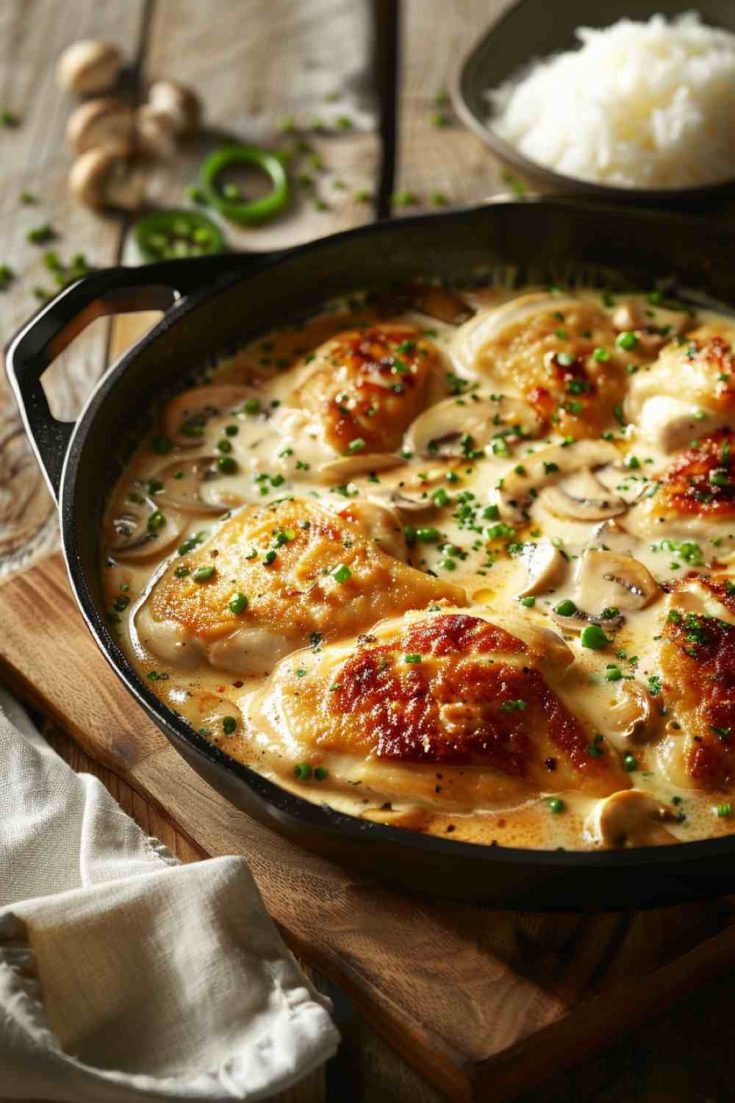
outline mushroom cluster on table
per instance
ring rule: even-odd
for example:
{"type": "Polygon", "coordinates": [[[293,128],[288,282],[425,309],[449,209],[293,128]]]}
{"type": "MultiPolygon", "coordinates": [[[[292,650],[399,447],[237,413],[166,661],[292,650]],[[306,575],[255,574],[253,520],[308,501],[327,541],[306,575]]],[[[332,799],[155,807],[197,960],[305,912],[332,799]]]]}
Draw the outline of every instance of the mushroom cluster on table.
{"type": "Polygon", "coordinates": [[[149,85],[144,103],[132,103],[119,88],[124,62],[121,52],[114,44],[91,40],[75,42],[63,52],[58,62],[57,79],[61,88],[72,95],[87,97],[72,112],[67,125],[67,141],[76,158],[69,175],[70,192],[79,202],[92,209],[117,208],[130,210],[139,208],[145,200],[147,163],[152,159],[173,157],[180,140],[195,132],[200,126],[202,113],[200,100],[191,89],[176,81],[160,80],[149,85]]]}

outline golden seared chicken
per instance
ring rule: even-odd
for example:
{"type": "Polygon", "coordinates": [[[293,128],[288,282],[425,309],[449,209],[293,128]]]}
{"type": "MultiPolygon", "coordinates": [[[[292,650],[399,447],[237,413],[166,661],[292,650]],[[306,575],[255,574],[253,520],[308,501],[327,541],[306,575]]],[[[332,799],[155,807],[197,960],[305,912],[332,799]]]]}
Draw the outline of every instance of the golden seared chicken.
{"type": "Polygon", "coordinates": [[[672,537],[716,538],[717,544],[711,547],[712,555],[724,556],[732,551],[735,532],[735,436],[726,428],[694,443],[692,447],[673,456],[639,504],[630,511],[623,523],[629,530],[653,540],[672,537]]]}
{"type": "Polygon", "coordinates": [[[361,784],[380,799],[418,798],[424,805],[477,809],[546,792],[576,789],[597,797],[629,786],[630,782],[614,751],[600,740],[593,744],[593,734],[562,700],[555,688],[572,660],[572,653],[555,633],[523,626],[521,639],[481,616],[436,606],[423,614],[411,614],[379,625],[350,643],[299,652],[280,663],[248,717],[255,728],[269,732],[272,768],[292,774],[295,761],[326,765],[335,785],[361,784]]]}
{"type": "Polygon", "coordinates": [[[481,311],[458,329],[450,349],[458,371],[465,377],[479,379],[501,392],[523,397],[548,426],[553,426],[561,433],[579,438],[596,435],[615,420],[614,411],[624,396],[627,362],[638,363],[637,337],[631,332],[628,351],[619,347],[617,332],[609,315],[589,300],[537,293],[517,298],[500,306],[481,311]]]}
{"type": "Polygon", "coordinates": [[[653,365],[647,371],[634,374],[625,405],[626,415],[635,425],[640,439],[667,453],[687,446],[692,440],[724,427],[735,429],[735,357],[732,346],[735,327],[704,325],[666,345],[653,365]]]}
{"type": "Polygon", "coordinates": [[[735,783],[735,622],[735,579],[714,576],[686,580],[670,597],[660,645],[660,658],[666,704],[676,718],[661,748],[662,761],[669,777],[677,784],[719,792],[730,790],[735,783]]]}
{"type": "Polygon", "coordinates": [[[440,355],[433,343],[423,338],[415,327],[393,323],[385,323],[341,333],[318,348],[310,361],[308,372],[292,396],[293,404],[312,412],[319,419],[327,445],[340,454],[388,452],[400,447],[404,431],[424,406],[431,373],[436,371],[440,355]]]}
{"type": "Polygon", "coordinates": [[[285,317],[159,411],[154,431],[139,442],[109,500],[102,528],[102,580],[109,628],[151,692],[226,755],[308,799],[343,813],[467,842],[548,849],[645,846],[735,833],[735,320],[720,311],[687,308],[656,288],[622,293],[593,287],[510,292],[505,280],[458,290],[441,287],[429,273],[424,283],[360,292],[351,287],[308,319],[285,317]]]}
{"type": "Polygon", "coordinates": [[[460,603],[465,599],[462,589],[417,571],[382,551],[377,540],[367,537],[365,527],[330,512],[303,498],[248,508],[228,520],[206,544],[172,561],[152,588],[137,615],[137,630],[141,646],[163,659],[189,669],[205,657],[212,666],[244,675],[269,670],[277,658],[317,637],[330,640],[362,631],[379,618],[445,598],[460,603]]]}

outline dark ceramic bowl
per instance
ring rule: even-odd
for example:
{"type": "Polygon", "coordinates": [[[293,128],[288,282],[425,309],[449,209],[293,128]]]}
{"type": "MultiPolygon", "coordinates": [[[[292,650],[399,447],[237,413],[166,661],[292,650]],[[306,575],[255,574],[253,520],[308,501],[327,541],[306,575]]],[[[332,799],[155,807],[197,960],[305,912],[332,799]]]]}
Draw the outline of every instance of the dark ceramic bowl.
{"type": "Polygon", "coordinates": [[[239,254],[165,262],[136,268],[116,268],[92,274],[61,293],[14,337],[6,349],[7,370],[31,441],[60,508],[62,542],[74,594],[90,630],[111,667],[181,755],[221,794],[275,831],[350,868],[367,871],[413,891],[524,908],[633,907],[735,891],[735,836],[630,851],[542,851],[473,844],[422,834],[352,817],[288,792],[211,745],[159,699],[129,662],[110,629],[100,577],[100,533],[105,502],[136,442],[150,431],[155,411],[172,394],[193,383],[210,363],[278,324],[319,307],[326,300],[349,289],[382,289],[428,275],[463,283],[480,269],[514,270],[519,280],[588,280],[602,268],[616,272],[622,286],[651,287],[660,277],[671,277],[675,291],[690,287],[721,302],[735,303],[735,226],[692,217],[552,200],[529,199],[369,225],[271,257],[239,254]],[[52,361],[87,323],[103,314],[153,308],[168,310],[158,325],[111,367],[92,393],[75,426],[52,418],[40,380],[52,361]]]}
{"type": "Polygon", "coordinates": [[[729,0],[651,0],[518,0],[504,16],[486,30],[457,68],[451,83],[451,94],[454,107],[461,120],[487,144],[502,162],[539,191],[583,196],[600,201],[648,206],[692,204],[709,204],[735,194],[735,179],[699,187],[663,189],[614,187],[563,175],[527,158],[498,134],[487,121],[490,111],[486,92],[514,77],[531,61],[580,46],[573,33],[580,26],[603,28],[624,17],[642,21],[658,13],[671,17],[696,9],[705,24],[735,32],[735,2],[729,0]]]}

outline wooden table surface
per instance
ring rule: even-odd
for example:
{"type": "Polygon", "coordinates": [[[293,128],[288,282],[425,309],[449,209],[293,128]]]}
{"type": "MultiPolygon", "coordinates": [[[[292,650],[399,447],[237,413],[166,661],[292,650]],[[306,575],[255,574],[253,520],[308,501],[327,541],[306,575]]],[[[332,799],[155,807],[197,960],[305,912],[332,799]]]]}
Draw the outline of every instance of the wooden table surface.
{"type": "MultiPolygon", "coordinates": [[[[116,41],[128,58],[127,85],[135,94],[153,77],[172,77],[192,83],[205,102],[207,130],[151,175],[151,200],[162,207],[183,204],[204,153],[220,144],[223,134],[289,151],[298,195],[288,214],[268,227],[229,234],[237,249],[270,249],[306,241],[379,216],[474,203],[509,186],[479,140],[458,126],[443,98],[452,68],[485,25],[509,4],[506,0],[154,0],[0,0],[0,109],[17,115],[18,126],[0,128],[0,263],[11,266],[16,278],[0,297],[3,342],[37,307],[36,293],[53,286],[42,256],[51,247],[65,260],[82,251],[96,267],[132,260],[129,216],[97,216],[70,203],[65,184],[71,158],[64,146],[64,131],[72,102],[56,88],[53,65],[62,48],[81,36],[116,41]],[[52,225],[57,240],[41,248],[27,242],[27,230],[45,223],[52,225]],[[21,202],[24,191],[37,198],[33,204],[21,202]]],[[[533,1103],[722,1103],[733,1098],[735,1031],[728,1010],[732,978],[726,975],[665,1015],[533,1092],[533,1103]]],[[[439,1098],[361,1020],[342,993],[318,976],[315,982],[331,995],[344,1040],[338,1056],[324,1069],[280,1098],[287,1103],[428,1103],[439,1098]]],[[[20,570],[58,546],[54,509],[31,457],[4,381],[0,383],[0,576],[20,570]]],[[[98,319],[62,356],[46,378],[53,410],[72,418],[90,387],[114,354],[141,328],[98,319]]],[[[48,738],[74,767],[98,774],[129,813],[184,860],[198,860],[197,846],[114,777],[85,760],[65,733],[49,728],[48,738]]]]}

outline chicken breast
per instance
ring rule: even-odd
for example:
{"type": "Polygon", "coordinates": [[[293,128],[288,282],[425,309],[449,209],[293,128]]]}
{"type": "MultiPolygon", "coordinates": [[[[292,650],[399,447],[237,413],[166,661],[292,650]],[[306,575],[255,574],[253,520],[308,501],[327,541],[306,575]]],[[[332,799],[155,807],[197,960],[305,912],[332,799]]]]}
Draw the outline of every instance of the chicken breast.
{"type": "Polygon", "coordinates": [[[303,761],[328,767],[333,786],[361,784],[379,800],[417,799],[428,806],[473,809],[573,788],[599,797],[631,784],[614,751],[590,731],[554,691],[572,660],[572,653],[555,633],[523,626],[524,639],[491,622],[486,616],[436,606],[433,610],[392,620],[347,644],[300,652],[283,661],[253,705],[250,721],[257,730],[269,732],[272,767],[293,777],[294,764],[303,761]]]}
{"type": "Polygon", "coordinates": [[[636,426],[640,438],[665,452],[671,452],[684,447],[693,439],[725,427],[735,430],[735,357],[732,346],[735,327],[705,325],[693,330],[689,335],[667,344],[649,370],[633,375],[625,405],[626,415],[636,426]]]}
{"type": "Polygon", "coordinates": [[[480,312],[458,329],[452,345],[452,355],[459,374],[489,382],[496,390],[524,397],[547,425],[554,424],[562,434],[577,437],[594,436],[615,420],[614,411],[624,395],[626,377],[625,366],[631,359],[637,364],[636,351],[623,353],[616,345],[616,331],[608,314],[589,300],[537,293],[480,312]]]}
{"type": "Polygon", "coordinates": [[[424,406],[429,376],[439,365],[440,353],[433,343],[423,338],[414,326],[386,323],[341,333],[317,349],[305,377],[292,395],[292,404],[310,411],[319,420],[326,442],[338,454],[350,454],[363,450],[369,453],[391,451],[400,447],[404,431],[424,406]]]}
{"type": "Polygon", "coordinates": [[[697,442],[690,448],[680,452],[671,459],[639,503],[631,509],[622,522],[628,530],[648,540],[667,538],[704,540],[711,544],[712,537],[717,541],[711,552],[720,557],[732,554],[735,537],[735,438],[730,430],[725,429],[697,442]]]}
{"type": "Polygon", "coordinates": [[[137,630],[141,646],[164,660],[188,667],[205,657],[215,667],[243,674],[268,671],[276,659],[313,638],[333,640],[363,631],[378,619],[442,599],[463,603],[464,591],[410,567],[382,551],[377,541],[367,537],[366,529],[305,499],[292,499],[264,507],[249,507],[230,519],[203,546],[173,560],[153,586],[137,614],[137,630]]]}
{"type": "Polygon", "coordinates": [[[718,792],[732,791],[735,781],[735,622],[735,578],[716,576],[711,578],[687,579],[670,597],[660,645],[660,661],[666,705],[677,716],[661,745],[660,756],[667,774],[676,784],[718,792]]]}

